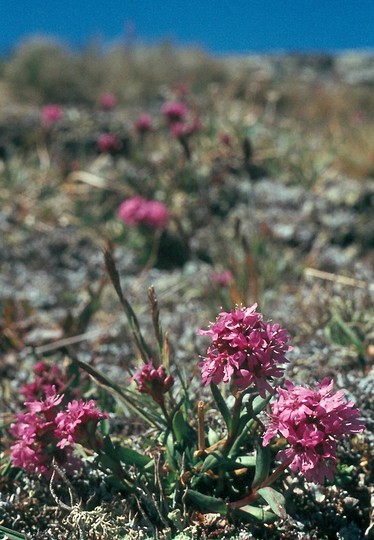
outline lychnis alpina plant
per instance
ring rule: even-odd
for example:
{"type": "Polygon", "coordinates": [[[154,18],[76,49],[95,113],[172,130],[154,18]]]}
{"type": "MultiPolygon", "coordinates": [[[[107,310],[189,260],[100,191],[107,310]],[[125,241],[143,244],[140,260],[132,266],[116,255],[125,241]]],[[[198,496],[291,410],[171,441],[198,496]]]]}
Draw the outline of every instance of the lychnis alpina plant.
{"type": "Polygon", "coordinates": [[[266,322],[255,304],[249,307],[239,306],[227,312],[221,312],[209,328],[197,332],[210,340],[206,354],[199,363],[201,387],[209,385],[211,396],[196,400],[196,386],[192,392],[180,369],[170,356],[168,336],[161,329],[157,299],[153,287],[148,290],[154,333],[154,342],[145,339],[134,311],[124,295],[114,261],[110,253],[105,252],[106,267],[127,318],[141,364],[126,385],[122,386],[83,361],[76,360],[77,364],[151,428],[137,442],[136,448],[110,436],[107,415],[99,411],[94,403],[76,400],[62,407],[60,398],[53,387],[49,390],[46,400],[27,403],[28,412],[20,416],[11,430],[17,441],[11,450],[14,465],[46,474],[53,454],[61,468],[70,461],[75,443],[79,443],[95,454],[94,464],[103,472],[108,483],[126,497],[132,514],[152,524],[155,533],[168,527],[173,533],[187,525],[192,511],[220,513],[227,520],[272,522],[286,517],[286,504],[281,481],[281,475],[294,473],[310,482],[322,483],[333,478],[336,471],[337,447],[342,437],[362,431],[364,426],[353,403],[346,400],[342,391],[333,392],[333,381],[324,379],[315,390],[298,386],[288,381],[281,383],[288,352],[291,348],[289,334],[279,324],[266,322]],[[271,442],[280,435],[276,445],[271,442]],[[101,433],[96,432],[101,421],[101,433]]]}

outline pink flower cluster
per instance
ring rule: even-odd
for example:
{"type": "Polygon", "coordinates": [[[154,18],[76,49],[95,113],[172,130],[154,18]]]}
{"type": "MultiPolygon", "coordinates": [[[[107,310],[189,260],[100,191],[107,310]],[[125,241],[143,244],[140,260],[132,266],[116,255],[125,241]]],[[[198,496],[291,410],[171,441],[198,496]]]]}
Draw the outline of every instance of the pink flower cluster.
{"type": "Polygon", "coordinates": [[[60,393],[68,383],[67,379],[63,371],[55,364],[50,365],[43,362],[38,362],[34,365],[33,369],[35,376],[33,382],[22,385],[21,392],[27,400],[31,401],[39,399],[48,392],[50,388],[54,385],[58,393],[60,393]]]}
{"type": "Polygon", "coordinates": [[[118,217],[128,225],[132,226],[142,224],[155,229],[164,229],[169,221],[170,219],[170,213],[164,204],[156,200],[147,200],[140,196],[135,196],[135,197],[125,200],[120,206],[118,210],[118,217]]]}
{"type": "Polygon", "coordinates": [[[73,401],[67,405],[65,410],[61,410],[63,395],[57,395],[55,385],[46,389],[46,395],[44,399],[26,402],[27,412],[17,414],[15,423],[11,425],[10,432],[17,440],[11,447],[11,459],[14,466],[22,468],[29,472],[34,472],[49,475],[52,459],[55,458],[58,464],[77,469],[80,464],[78,460],[74,459],[72,453],[75,443],[85,444],[90,441],[99,420],[107,418],[107,414],[103,413],[97,409],[93,400],[87,402],[81,401],[73,401]]]}
{"type": "Polygon", "coordinates": [[[174,377],[171,375],[167,375],[164,366],[160,365],[157,369],[153,366],[153,362],[151,359],[149,363],[145,364],[140,371],[139,371],[131,378],[137,382],[139,392],[149,394],[158,404],[163,403],[164,398],[163,395],[174,385],[174,377]]]}
{"type": "Polygon", "coordinates": [[[143,134],[147,133],[153,130],[153,124],[152,119],[150,115],[146,113],[142,113],[135,121],[134,124],[134,128],[138,133],[143,134]]]}
{"type": "Polygon", "coordinates": [[[187,138],[189,137],[201,129],[201,123],[199,119],[195,119],[194,121],[189,123],[180,121],[172,123],[170,127],[170,132],[173,137],[177,139],[187,138]]]}
{"type": "Polygon", "coordinates": [[[63,110],[61,106],[53,104],[49,104],[44,106],[41,111],[41,118],[42,124],[46,127],[50,127],[58,122],[62,119],[63,115],[63,110]]]}
{"type": "Polygon", "coordinates": [[[66,405],[66,410],[60,411],[55,418],[56,427],[54,434],[59,440],[56,447],[63,448],[69,446],[73,447],[75,443],[86,444],[90,445],[92,436],[96,428],[97,424],[101,419],[108,418],[108,415],[98,410],[93,400],[86,401],[80,400],[74,400],[66,405]]]}
{"type": "Polygon", "coordinates": [[[97,147],[99,152],[108,153],[113,155],[118,153],[123,149],[123,144],[119,138],[114,134],[102,133],[98,138],[97,143],[97,147]]]}
{"type": "Polygon", "coordinates": [[[212,271],[210,275],[211,279],[216,285],[220,287],[224,287],[228,286],[233,279],[233,273],[229,270],[228,269],[221,272],[212,271]]]}
{"type": "Polygon", "coordinates": [[[287,361],[285,354],[292,348],[288,345],[289,339],[287,331],[281,328],[279,324],[264,323],[262,315],[256,311],[257,303],[249,307],[238,307],[228,312],[221,312],[218,316],[215,323],[211,323],[209,330],[198,330],[199,334],[211,337],[212,342],[207,351],[207,357],[200,364],[203,384],[207,385],[211,382],[217,384],[221,382],[227,383],[232,380],[240,389],[245,389],[252,385],[256,386],[261,396],[265,397],[265,391],[274,392],[268,381],[283,374],[283,369],[279,366],[287,361]]]}
{"type": "Polygon", "coordinates": [[[163,104],[161,108],[161,113],[169,122],[173,123],[183,121],[187,114],[188,110],[186,106],[183,102],[175,101],[171,101],[163,104]]]}
{"type": "Polygon", "coordinates": [[[115,108],[117,104],[117,100],[116,96],[112,93],[110,92],[106,92],[99,97],[99,104],[102,109],[107,111],[111,110],[115,108]]]}
{"type": "Polygon", "coordinates": [[[288,441],[290,447],[278,452],[277,458],[288,464],[293,472],[300,471],[305,477],[308,482],[323,483],[326,478],[332,482],[336,469],[336,451],[337,443],[343,436],[362,431],[365,426],[359,418],[360,411],[354,407],[353,401],[346,401],[343,391],[332,392],[334,382],[326,377],[319,385],[317,391],[295,385],[289,381],[285,382],[285,389],[278,388],[279,398],[272,406],[271,420],[263,438],[263,445],[267,446],[278,433],[288,441]]]}

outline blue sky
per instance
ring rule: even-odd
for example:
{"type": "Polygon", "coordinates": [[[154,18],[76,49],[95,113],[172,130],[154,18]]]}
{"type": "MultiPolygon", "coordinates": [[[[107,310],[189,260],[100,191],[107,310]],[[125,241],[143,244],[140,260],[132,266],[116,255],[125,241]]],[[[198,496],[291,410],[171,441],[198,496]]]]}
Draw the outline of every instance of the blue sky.
{"type": "Polygon", "coordinates": [[[94,37],[101,39],[104,43],[123,38],[126,28],[132,28],[137,41],[152,43],[167,39],[178,45],[197,45],[209,52],[217,54],[280,51],[326,51],[348,49],[374,48],[374,0],[203,0],[191,2],[187,0],[20,0],[12,2],[0,1],[0,53],[7,53],[21,40],[36,34],[57,37],[75,47],[80,47],[94,37]]]}

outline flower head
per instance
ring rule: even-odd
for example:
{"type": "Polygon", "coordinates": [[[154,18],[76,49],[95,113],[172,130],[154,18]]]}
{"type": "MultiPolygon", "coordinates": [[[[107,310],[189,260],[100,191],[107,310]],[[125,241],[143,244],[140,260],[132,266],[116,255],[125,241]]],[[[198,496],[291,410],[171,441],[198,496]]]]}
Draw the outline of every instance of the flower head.
{"type": "Polygon", "coordinates": [[[117,100],[116,96],[112,93],[110,92],[106,92],[99,97],[99,103],[100,107],[104,110],[109,110],[107,111],[114,109],[117,104],[117,100]]]}
{"type": "Polygon", "coordinates": [[[140,196],[138,196],[125,200],[120,206],[118,212],[118,217],[128,225],[132,226],[142,224],[152,228],[161,229],[165,228],[170,218],[170,213],[164,204],[156,200],[147,200],[140,196]]]}
{"type": "Polygon", "coordinates": [[[57,445],[60,449],[68,445],[74,446],[75,443],[84,444],[89,438],[91,433],[95,431],[97,424],[101,419],[108,418],[107,414],[100,411],[96,406],[93,400],[86,401],[80,400],[74,400],[69,403],[64,411],[60,411],[56,417],[56,425],[55,434],[59,441],[57,445]]]}
{"type": "Polygon", "coordinates": [[[217,384],[221,382],[227,383],[232,380],[241,390],[255,384],[261,396],[265,397],[265,390],[274,392],[269,383],[273,377],[280,377],[284,370],[279,366],[287,361],[285,353],[290,350],[288,332],[277,324],[264,323],[261,314],[256,311],[257,303],[249,307],[238,307],[228,312],[221,312],[218,316],[215,323],[211,323],[209,330],[199,330],[198,334],[211,336],[212,342],[207,351],[207,357],[199,364],[202,369],[202,378],[205,385],[211,382],[217,384]]]}
{"type": "Polygon", "coordinates": [[[14,466],[20,467],[29,472],[43,473],[48,475],[48,468],[51,464],[52,457],[56,457],[59,463],[64,463],[67,459],[67,453],[55,452],[55,444],[57,441],[54,434],[55,427],[55,419],[63,397],[56,394],[56,388],[52,385],[47,391],[45,399],[37,400],[25,403],[28,411],[24,413],[20,413],[16,415],[16,422],[10,426],[10,432],[16,439],[15,444],[11,446],[11,459],[14,466]]]}
{"type": "Polygon", "coordinates": [[[60,392],[67,384],[67,378],[64,372],[59,367],[56,363],[50,365],[41,361],[35,364],[33,369],[35,376],[33,382],[25,384],[21,387],[21,393],[25,396],[28,401],[35,401],[43,397],[44,394],[48,394],[51,387],[55,386],[57,392],[60,392]]]}
{"type": "Polygon", "coordinates": [[[187,138],[189,137],[201,129],[201,123],[199,119],[196,119],[192,122],[188,123],[180,121],[173,122],[170,126],[170,132],[173,137],[177,139],[187,138]]]}
{"type": "Polygon", "coordinates": [[[225,287],[229,285],[233,278],[233,275],[231,271],[227,269],[221,272],[217,272],[213,271],[211,272],[210,276],[212,280],[217,286],[221,287],[225,287]]]}
{"type": "Polygon", "coordinates": [[[134,123],[134,128],[138,133],[143,134],[147,133],[153,130],[153,124],[152,119],[150,115],[146,113],[143,113],[138,117],[134,123]]]}
{"type": "Polygon", "coordinates": [[[61,106],[53,104],[49,104],[44,106],[41,111],[41,118],[42,124],[46,127],[50,127],[58,122],[62,119],[63,115],[63,110],[61,106]]]}
{"type": "Polygon", "coordinates": [[[55,386],[46,387],[45,399],[35,400],[24,403],[30,412],[35,414],[38,413],[43,413],[47,420],[52,420],[56,415],[57,406],[60,405],[63,399],[63,395],[57,395],[56,388],[55,386]]]}
{"type": "Polygon", "coordinates": [[[267,446],[278,433],[288,441],[290,447],[277,453],[277,458],[288,463],[292,471],[300,471],[308,481],[323,483],[325,477],[332,482],[336,469],[336,452],[337,442],[345,435],[361,432],[364,428],[364,424],[359,418],[360,413],[352,401],[346,401],[343,391],[332,392],[333,381],[326,378],[318,386],[316,390],[295,386],[289,380],[285,382],[285,389],[278,388],[279,398],[273,405],[269,424],[263,438],[263,445],[267,446]]]}
{"type": "Polygon", "coordinates": [[[97,143],[97,147],[99,152],[108,153],[113,155],[118,153],[122,150],[123,144],[121,140],[114,134],[102,133],[98,138],[97,143]]]}
{"type": "Polygon", "coordinates": [[[170,123],[182,121],[185,117],[187,113],[187,109],[186,105],[182,102],[176,101],[171,101],[163,104],[161,108],[161,113],[170,123]]]}
{"type": "Polygon", "coordinates": [[[138,385],[138,391],[142,393],[147,393],[158,403],[163,403],[163,395],[171,388],[174,383],[174,376],[165,374],[167,373],[163,365],[159,366],[157,369],[153,366],[153,362],[151,359],[150,362],[144,365],[131,379],[136,381],[138,385]]]}
{"type": "Polygon", "coordinates": [[[82,463],[72,455],[75,443],[87,444],[91,449],[96,450],[96,444],[94,434],[98,421],[108,416],[96,408],[93,400],[86,402],[74,400],[67,405],[64,411],[61,407],[63,396],[56,395],[56,388],[53,386],[48,389],[45,399],[37,400],[24,403],[29,411],[17,414],[15,423],[10,426],[10,433],[16,439],[15,444],[11,446],[11,459],[14,466],[20,467],[29,472],[40,473],[50,477],[52,459],[55,458],[58,464],[71,471],[79,469],[82,463]]]}

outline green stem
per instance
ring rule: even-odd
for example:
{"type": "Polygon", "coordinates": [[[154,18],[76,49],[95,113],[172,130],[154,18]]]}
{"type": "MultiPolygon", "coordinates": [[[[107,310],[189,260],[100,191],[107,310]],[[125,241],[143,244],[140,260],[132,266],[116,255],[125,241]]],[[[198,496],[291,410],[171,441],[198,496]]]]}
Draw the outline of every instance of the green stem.
{"type": "Polygon", "coordinates": [[[157,401],[160,406],[166,422],[168,428],[170,429],[172,428],[172,424],[171,417],[168,412],[165,403],[164,398],[162,395],[162,400],[157,401]]]}
{"type": "Polygon", "coordinates": [[[240,423],[240,416],[242,403],[244,395],[244,391],[243,393],[239,393],[235,396],[235,400],[232,412],[232,420],[230,428],[227,439],[224,446],[223,451],[224,453],[228,453],[232,445],[234,444],[237,434],[240,423]]]}

